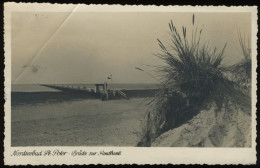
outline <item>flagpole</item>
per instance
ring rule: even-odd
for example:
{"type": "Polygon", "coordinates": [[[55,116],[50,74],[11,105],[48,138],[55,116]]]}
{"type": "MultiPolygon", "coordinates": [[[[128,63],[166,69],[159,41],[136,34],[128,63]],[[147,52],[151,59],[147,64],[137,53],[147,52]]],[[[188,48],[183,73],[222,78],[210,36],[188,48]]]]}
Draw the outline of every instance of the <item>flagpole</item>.
{"type": "Polygon", "coordinates": [[[110,84],[112,85],[112,74],[108,74],[107,79],[110,80],[110,84]]]}

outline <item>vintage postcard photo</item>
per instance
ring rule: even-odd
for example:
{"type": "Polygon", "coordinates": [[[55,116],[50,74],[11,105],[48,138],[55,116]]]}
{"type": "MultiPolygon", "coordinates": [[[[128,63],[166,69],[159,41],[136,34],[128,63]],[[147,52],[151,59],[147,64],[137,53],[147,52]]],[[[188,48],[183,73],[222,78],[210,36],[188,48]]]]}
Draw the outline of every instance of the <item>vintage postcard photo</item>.
{"type": "Polygon", "coordinates": [[[172,6],[137,6],[103,5],[20,3],[4,3],[5,78],[5,164],[9,165],[96,164],[256,164],[256,102],[257,8],[246,6],[242,7],[172,6]]]}

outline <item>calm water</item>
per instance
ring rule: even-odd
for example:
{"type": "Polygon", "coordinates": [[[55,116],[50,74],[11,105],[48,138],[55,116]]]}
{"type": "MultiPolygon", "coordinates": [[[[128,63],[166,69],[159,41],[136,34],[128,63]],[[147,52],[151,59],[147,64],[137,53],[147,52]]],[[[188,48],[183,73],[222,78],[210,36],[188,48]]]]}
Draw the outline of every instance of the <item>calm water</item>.
{"type": "MultiPolygon", "coordinates": [[[[15,84],[10,87],[12,87],[11,90],[13,92],[59,92],[59,90],[54,89],[42,86],[35,84],[15,84]]],[[[108,88],[111,89],[118,89],[133,90],[137,90],[152,89],[156,89],[158,85],[153,83],[151,84],[108,84],[108,88]]],[[[70,85],[75,87],[80,86],[84,86],[87,88],[94,88],[94,84],[57,84],[61,86],[64,85],[70,85]]]]}
{"type": "MultiPolygon", "coordinates": [[[[89,99],[96,98],[94,95],[94,97],[84,92],[66,92],[39,85],[33,84],[22,84],[18,85],[12,85],[11,102],[12,107],[19,106],[37,106],[40,104],[44,105],[51,104],[62,103],[67,102],[67,103],[71,102],[84,100],[89,99]]],[[[113,84],[108,86],[110,90],[111,89],[119,89],[132,90],[136,92],[134,93],[127,93],[130,98],[142,97],[146,97],[147,95],[142,92],[147,89],[155,89],[157,88],[157,84],[113,84]]],[[[84,86],[87,88],[94,88],[94,84],[70,84],[75,87],[75,88],[79,86],[84,86]]]]}

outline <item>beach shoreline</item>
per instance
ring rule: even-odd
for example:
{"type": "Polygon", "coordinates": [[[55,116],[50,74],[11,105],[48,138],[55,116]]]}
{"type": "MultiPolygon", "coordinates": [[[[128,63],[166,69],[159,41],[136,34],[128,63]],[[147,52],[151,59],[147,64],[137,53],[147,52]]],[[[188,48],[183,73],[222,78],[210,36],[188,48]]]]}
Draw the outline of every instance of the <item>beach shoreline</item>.
{"type": "MultiPolygon", "coordinates": [[[[38,102],[12,105],[11,136],[11,145],[14,146],[136,146],[136,145],[140,139],[142,121],[144,120],[145,112],[144,108],[148,98],[135,98],[128,100],[116,100],[102,101],[99,99],[86,99],[82,98],[74,99],[67,99],[61,96],[59,102],[57,98],[61,95],[61,93],[57,96],[55,101],[42,101],[38,102]]],[[[32,96],[31,99],[35,99],[32,96]]]]}

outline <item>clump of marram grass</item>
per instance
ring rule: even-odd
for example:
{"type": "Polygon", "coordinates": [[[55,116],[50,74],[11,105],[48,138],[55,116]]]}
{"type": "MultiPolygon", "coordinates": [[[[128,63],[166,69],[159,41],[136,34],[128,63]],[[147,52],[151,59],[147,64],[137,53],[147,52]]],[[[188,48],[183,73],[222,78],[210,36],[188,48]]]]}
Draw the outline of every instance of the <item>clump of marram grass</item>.
{"type": "Polygon", "coordinates": [[[202,39],[203,29],[195,26],[195,17],[193,14],[192,21],[192,29],[189,35],[186,27],[182,26],[182,30],[180,31],[175,27],[172,21],[169,24],[171,39],[171,45],[165,46],[158,38],[158,42],[162,51],[163,52],[155,55],[163,60],[166,65],[158,68],[158,70],[162,77],[161,90],[155,97],[150,109],[147,114],[146,126],[145,126],[142,139],[138,144],[138,146],[150,146],[154,139],[163,133],[184,123],[190,119],[200,111],[214,102],[217,106],[219,110],[223,107],[227,107],[229,101],[235,102],[238,100],[243,102],[244,100],[237,99],[243,95],[235,89],[235,82],[227,78],[224,73],[229,68],[222,66],[222,62],[226,45],[220,50],[210,47],[207,42],[202,43],[202,39]]]}
{"type": "Polygon", "coordinates": [[[244,37],[243,39],[240,32],[238,32],[238,38],[240,46],[241,49],[244,57],[241,61],[229,67],[228,70],[229,71],[233,74],[231,80],[235,81],[237,84],[237,88],[246,94],[249,94],[250,96],[251,86],[251,75],[252,67],[251,52],[249,40],[248,41],[247,45],[244,37]]]}

